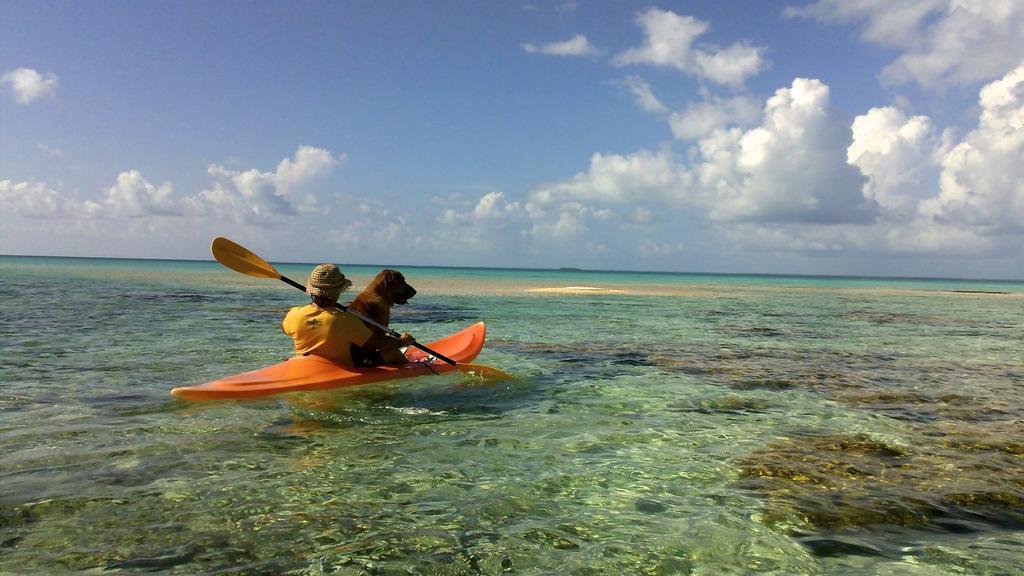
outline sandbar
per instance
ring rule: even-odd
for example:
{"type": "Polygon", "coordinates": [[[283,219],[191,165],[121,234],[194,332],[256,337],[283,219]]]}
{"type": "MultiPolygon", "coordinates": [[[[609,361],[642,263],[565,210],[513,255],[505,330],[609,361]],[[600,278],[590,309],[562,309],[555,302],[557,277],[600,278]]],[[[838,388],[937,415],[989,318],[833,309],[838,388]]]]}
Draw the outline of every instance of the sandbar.
{"type": "Polygon", "coordinates": [[[533,288],[525,290],[528,292],[557,293],[562,294],[624,294],[627,293],[623,290],[586,286],[568,286],[566,287],[555,287],[533,288]]]}

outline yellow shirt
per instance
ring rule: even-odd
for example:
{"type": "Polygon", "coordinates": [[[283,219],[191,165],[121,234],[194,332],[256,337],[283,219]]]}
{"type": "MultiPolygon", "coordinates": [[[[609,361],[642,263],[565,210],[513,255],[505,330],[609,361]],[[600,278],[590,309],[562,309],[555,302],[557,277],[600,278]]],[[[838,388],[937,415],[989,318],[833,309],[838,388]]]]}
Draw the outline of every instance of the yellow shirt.
{"type": "Polygon", "coordinates": [[[363,322],[351,315],[334,308],[322,309],[311,303],[305,306],[291,308],[282,322],[282,328],[285,333],[293,338],[296,355],[316,354],[346,366],[352,366],[351,345],[363,346],[373,333],[363,322]]]}

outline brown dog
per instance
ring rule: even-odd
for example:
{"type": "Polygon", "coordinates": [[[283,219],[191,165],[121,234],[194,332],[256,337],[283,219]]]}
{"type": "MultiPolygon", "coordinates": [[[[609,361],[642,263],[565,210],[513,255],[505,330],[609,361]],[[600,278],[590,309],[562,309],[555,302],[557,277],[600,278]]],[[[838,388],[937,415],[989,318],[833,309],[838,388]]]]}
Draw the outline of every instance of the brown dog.
{"type": "MultiPolygon", "coordinates": [[[[388,268],[378,273],[362,292],[348,305],[348,309],[360,315],[373,320],[384,326],[388,326],[392,306],[405,304],[416,294],[416,290],[407,283],[402,273],[388,268]]],[[[368,325],[374,334],[362,348],[363,355],[369,365],[404,362],[405,358],[399,349],[403,344],[385,334],[382,330],[368,325]]]]}

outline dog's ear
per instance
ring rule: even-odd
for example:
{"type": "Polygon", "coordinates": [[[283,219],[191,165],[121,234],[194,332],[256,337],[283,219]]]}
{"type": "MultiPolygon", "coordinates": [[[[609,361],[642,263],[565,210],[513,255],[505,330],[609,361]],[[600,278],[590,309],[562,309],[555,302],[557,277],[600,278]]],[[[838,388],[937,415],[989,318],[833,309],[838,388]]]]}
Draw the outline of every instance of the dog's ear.
{"type": "Polygon", "coordinates": [[[396,280],[396,276],[397,272],[393,270],[389,269],[385,269],[380,273],[381,281],[381,287],[387,290],[396,280]]]}

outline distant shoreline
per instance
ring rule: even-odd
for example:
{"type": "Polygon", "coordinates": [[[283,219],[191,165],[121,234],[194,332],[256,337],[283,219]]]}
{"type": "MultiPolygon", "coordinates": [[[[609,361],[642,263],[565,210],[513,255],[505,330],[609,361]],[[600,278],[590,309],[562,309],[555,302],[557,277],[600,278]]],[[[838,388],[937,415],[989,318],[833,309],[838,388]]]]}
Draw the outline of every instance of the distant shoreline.
{"type": "MultiPolygon", "coordinates": [[[[405,268],[465,270],[479,270],[509,272],[533,272],[583,274],[622,274],[688,276],[692,277],[713,276],[742,278],[753,277],[757,278],[859,280],[931,281],[1002,283],[1023,283],[1024,278],[988,278],[925,276],[894,276],[770,273],[720,272],[698,272],[643,270],[589,269],[564,267],[558,268],[528,268],[481,266],[457,266],[410,264],[338,262],[340,266],[353,266],[387,268],[405,268]]],[[[217,264],[214,259],[205,259],[77,256],[5,254],[0,254],[0,258],[111,261],[122,261],[217,264]]],[[[272,260],[271,263],[289,266],[313,266],[318,262],[301,262],[272,260]]]]}

